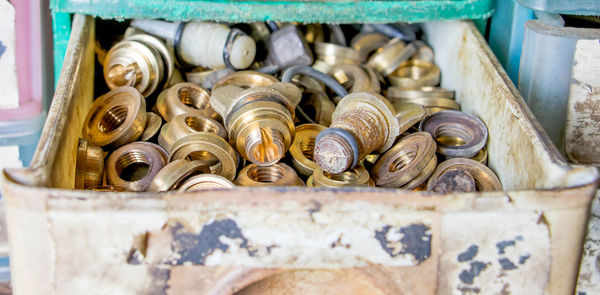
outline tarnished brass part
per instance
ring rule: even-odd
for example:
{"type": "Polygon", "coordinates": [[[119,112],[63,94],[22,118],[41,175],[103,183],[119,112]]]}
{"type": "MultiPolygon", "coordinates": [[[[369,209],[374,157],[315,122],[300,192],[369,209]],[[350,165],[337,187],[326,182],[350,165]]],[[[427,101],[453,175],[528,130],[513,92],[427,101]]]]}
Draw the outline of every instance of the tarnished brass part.
{"type": "Polygon", "coordinates": [[[185,114],[206,116],[215,119],[219,118],[218,114],[212,109],[210,101],[210,92],[194,83],[183,82],[185,83],[179,83],[161,92],[157,99],[156,106],[158,111],[165,121],[169,121],[178,115],[185,114]]]}
{"type": "Polygon", "coordinates": [[[437,86],[440,82],[440,70],[434,63],[418,60],[408,60],[401,64],[400,67],[388,76],[390,83],[394,86],[401,88],[417,88],[427,86],[437,86]]]}
{"type": "Polygon", "coordinates": [[[318,59],[319,60],[331,66],[343,64],[356,64],[360,63],[360,56],[358,51],[348,47],[337,45],[332,43],[316,42],[315,45],[315,53],[318,59]]]}
{"type": "Polygon", "coordinates": [[[169,163],[165,166],[156,174],[147,190],[151,192],[161,192],[179,188],[178,185],[192,175],[197,174],[210,173],[209,167],[202,161],[190,161],[183,159],[175,160],[169,163]]]}
{"type": "Polygon", "coordinates": [[[333,103],[324,92],[310,89],[306,89],[302,94],[302,99],[299,106],[304,113],[297,114],[297,117],[301,117],[310,122],[310,120],[322,125],[327,126],[331,125],[332,115],[335,109],[335,105],[333,103]],[[309,116],[314,113],[314,118],[309,116]]]}
{"type": "Polygon", "coordinates": [[[428,182],[427,190],[429,191],[433,190],[433,186],[439,177],[446,171],[450,169],[462,169],[472,175],[476,182],[477,191],[498,191],[502,190],[502,185],[495,173],[486,166],[473,160],[464,158],[452,158],[454,159],[449,159],[439,164],[430,178],[428,182]]]}
{"type": "MultiPolygon", "coordinates": [[[[159,53],[163,63],[164,80],[158,82],[164,85],[170,82],[174,76],[176,71],[175,66],[176,60],[174,51],[172,47],[166,45],[163,41],[156,37],[148,34],[142,33],[136,33],[126,37],[125,40],[131,40],[140,42],[151,47],[159,53]]],[[[180,73],[177,71],[180,77],[181,77],[180,73]]]]}
{"type": "Polygon", "coordinates": [[[145,96],[152,94],[159,86],[159,82],[164,82],[164,64],[159,52],[150,46],[138,41],[130,40],[123,40],[111,48],[105,57],[103,71],[106,83],[110,89],[114,89],[124,86],[132,86],[136,88],[145,96]]]}
{"type": "Polygon", "coordinates": [[[217,81],[213,87],[213,91],[223,86],[236,86],[245,89],[257,86],[269,86],[279,81],[273,76],[255,71],[237,71],[226,76],[217,81]]]}
{"type": "Polygon", "coordinates": [[[282,163],[278,163],[268,166],[259,166],[255,164],[251,164],[245,167],[240,171],[235,183],[242,186],[304,186],[304,182],[301,180],[293,169],[287,165],[282,163]]]}
{"type": "Polygon", "coordinates": [[[181,114],[172,119],[171,121],[166,123],[161,129],[158,139],[158,144],[168,152],[170,151],[173,144],[178,140],[190,134],[201,132],[206,132],[213,133],[227,140],[227,133],[223,125],[218,122],[217,121],[202,115],[181,114]]]}
{"type": "Polygon", "coordinates": [[[348,89],[350,93],[355,92],[364,92],[362,91],[379,93],[381,89],[380,90],[380,85],[378,80],[372,80],[372,78],[364,67],[360,65],[344,64],[335,66],[330,70],[330,75],[334,77],[341,85],[348,89]]]}
{"type": "Polygon", "coordinates": [[[242,157],[258,165],[269,166],[279,161],[288,149],[292,142],[295,133],[294,120],[295,109],[301,98],[301,94],[298,88],[290,83],[282,83],[278,82],[268,86],[259,86],[244,90],[235,86],[223,86],[215,90],[211,99],[214,108],[224,119],[225,126],[228,131],[230,140],[242,157]]]}
{"type": "Polygon", "coordinates": [[[430,115],[422,120],[419,126],[419,131],[424,131],[430,133],[437,143],[437,152],[446,157],[455,158],[461,157],[466,158],[472,158],[486,145],[488,134],[487,126],[478,118],[472,115],[459,111],[441,111],[430,115]]]}
{"type": "Polygon", "coordinates": [[[149,187],[151,182],[154,177],[168,162],[168,154],[158,145],[146,142],[134,142],[123,146],[113,152],[107,160],[106,166],[108,183],[117,187],[123,188],[129,191],[144,191],[149,187]]]}
{"type": "Polygon", "coordinates": [[[371,67],[380,73],[384,76],[388,76],[398,68],[401,64],[409,59],[417,51],[416,47],[412,44],[407,45],[402,41],[398,39],[392,39],[383,47],[377,50],[369,59],[367,63],[367,66],[371,67]]]}
{"type": "Polygon", "coordinates": [[[292,83],[301,88],[319,91],[325,91],[325,87],[323,83],[311,77],[304,75],[295,75],[292,79],[292,83]]]}
{"type": "Polygon", "coordinates": [[[332,174],[325,172],[318,167],[314,170],[314,174],[312,176],[312,186],[317,187],[326,187],[333,188],[351,186],[372,186],[369,181],[370,179],[368,171],[362,166],[359,165],[349,170],[338,174],[332,174]]]}
{"type": "Polygon", "coordinates": [[[448,110],[460,110],[460,105],[455,100],[444,98],[437,98],[419,98],[403,100],[393,100],[396,101],[405,102],[422,105],[424,107],[427,114],[428,115],[438,112],[448,110]]]}
{"type": "Polygon", "coordinates": [[[223,189],[231,189],[235,188],[235,184],[234,184],[229,180],[221,176],[213,174],[198,174],[190,177],[180,184],[178,191],[181,192],[187,192],[208,190],[223,189]]]}
{"type": "Polygon", "coordinates": [[[86,117],[82,130],[82,137],[88,140],[90,144],[100,146],[109,146],[115,148],[136,140],[140,137],[146,125],[147,117],[145,100],[138,90],[130,86],[123,86],[110,91],[96,99],[93,103],[86,117]]]}
{"type": "Polygon", "coordinates": [[[328,74],[333,66],[321,60],[318,59],[313,63],[312,68],[313,68],[323,73],[328,74]]]}
{"type": "Polygon", "coordinates": [[[475,156],[471,158],[471,159],[480,163],[484,165],[488,165],[487,164],[488,155],[487,148],[484,146],[475,156]]]}
{"type": "Polygon", "coordinates": [[[429,178],[433,172],[434,172],[437,165],[437,157],[433,157],[417,177],[410,181],[401,188],[403,189],[412,190],[426,183],[429,178]]]}
{"type": "Polygon", "coordinates": [[[292,157],[293,166],[300,175],[307,176],[312,175],[314,170],[317,166],[317,163],[313,161],[313,156],[315,143],[318,133],[326,129],[326,127],[318,124],[304,124],[296,127],[296,132],[294,140],[289,150],[292,157]]]}
{"type": "Polygon", "coordinates": [[[322,42],[324,41],[324,37],[325,35],[323,29],[322,24],[306,24],[305,27],[305,31],[304,35],[307,42],[311,44],[318,42],[322,42]]]}
{"type": "Polygon", "coordinates": [[[397,114],[396,116],[400,125],[399,131],[401,135],[403,133],[422,120],[426,115],[426,109],[422,105],[413,103],[396,102],[392,102],[397,114]]]}
{"type": "Polygon", "coordinates": [[[395,145],[382,155],[376,163],[372,170],[373,175],[376,185],[386,187],[412,189],[419,186],[433,171],[437,162],[435,153],[436,149],[436,145],[434,140],[430,134],[425,132],[418,132],[403,138],[395,145]],[[426,175],[419,175],[425,171],[426,175]],[[412,181],[417,177],[418,181],[412,181]],[[431,167],[433,160],[433,167],[431,167]]]}
{"type": "Polygon", "coordinates": [[[237,169],[237,155],[231,146],[222,138],[214,133],[204,132],[200,132],[187,135],[181,138],[174,143],[169,152],[169,161],[181,159],[186,159],[192,161],[199,161],[204,165],[210,167],[210,173],[220,175],[232,181],[235,177],[237,169]]]}
{"type": "Polygon", "coordinates": [[[348,95],[339,102],[333,114],[332,123],[329,128],[320,133],[315,146],[315,160],[324,171],[335,174],[340,173],[354,166],[367,155],[374,152],[381,153],[390,148],[399,134],[400,127],[395,109],[388,100],[376,93],[362,92],[356,92],[348,95]]]}
{"type": "Polygon", "coordinates": [[[104,163],[104,151],[99,147],[90,145],[86,139],[79,138],[76,160],[76,165],[75,182],[74,189],[85,189],[97,186],[101,184],[103,179],[104,163]]]}
{"type": "Polygon", "coordinates": [[[101,192],[124,192],[125,190],[125,189],[111,185],[100,185],[90,188],[89,189],[89,190],[101,192]]]}
{"type": "Polygon", "coordinates": [[[388,99],[393,100],[407,100],[412,99],[435,98],[444,98],[454,100],[455,96],[455,91],[438,87],[427,86],[414,89],[409,88],[389,87],[387,90],[387,95],[388,99]]]}
{"type": "Polygon", "coordinates": [[[390,40],[388,36],[375,32],[368,32],[366,33],[360,33],[352,39],[350,44],[353,49],[359,52],[359,58],[362,63],[366,62],[369,55],[380,48],[385,46],[390,40]]]}
{"type": "Polygon", "coordinates": [[[475,180],[473,176],[467,171],[460,169],[452,168],[454,169],[448,169],[437,178],[432,185],[431,191],[444,194],[458,192],[475,192],[477,188],[475,180]]]}
{"type": "Polygon", "coordinates": [[[382,155],[378,154],[370,154],[366,156],[365,157],[362,162],[362,164],[369,172],[373,168],[375,164],[380,157],[382,155]]]}
{"type": "Polygon", "coordinates": [[[145,128],[140,137],[140,141],[147,141],[154,137],[158,132],[161,128],[162,124],[162,118],[158,115],[152,112],[147,112],[147,120],[145,128]]]}

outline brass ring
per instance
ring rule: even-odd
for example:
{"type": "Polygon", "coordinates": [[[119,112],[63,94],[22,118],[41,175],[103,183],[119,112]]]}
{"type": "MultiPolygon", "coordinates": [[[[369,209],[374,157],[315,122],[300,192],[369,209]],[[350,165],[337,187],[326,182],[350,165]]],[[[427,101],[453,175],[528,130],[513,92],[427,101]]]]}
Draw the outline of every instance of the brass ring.
{"type": "Polygon", "coordinates": [[[408,60],[403,63],[392,73],[388,77],[391,85],[402,88],[417,88],[425,86],[437,86],[440,82],[440,70],[434,63],[418,60],[408,60]]]}
{"type": "Polygon", "coordinates": [[[370,54],[380,48],[384,46],[388,43],[389,37],[379,33],[375,32],[369,32],[367,33],[360,33],[352,39],[350,44],[353,49],[359,52],[360,62],[365,62],[370,54]]]}
{"type": "Polygon", "coordinates": [[[317,164],[313,159],[314,148],[316,139],[319,133],[320,132],[326,129],[326,127],[318,124],[304,124],[296,127],[296,132],[294,140],[289,150],[292,157],[293,166],[300,175],[307,176],[312,175],[314,170],[317,166],[317,164]]]}
{"type": "Polygon", "coordinates": [[[104,151],[99,147],[90,145],[87,140],[80,138],[78,144],[76,162],[75,184],[74,189],[85,189],[97,186],[101,184],[103,179],[104,163],[104,151]]]}
{"type": "Polygon", "coordinates": [[[498,191],[503,189],[500,181],[495,173],[485,165],[470,159],[462,158],[452,158],[440,163],[431,176],[428,182],[427,190],[431,191],[435,182],[441,174],[450,169],[463,169],[472,175],[476,182],[477,191],[498,191]]]}
{"type": "Polygon", "coordinates": [[[193,83],[184,82],[182,83],[178,83],[160,93],[156,102],[156,106],[161,116],[168,122],[178,115],[185,114],[206,116],[215,119],[219,118],[218,114],[213,109],[210,104],[210,92],[207,90],[193,83]]]}
{"type": "Polygon", "coordinates": [[[277,163],[270,166],[259,166],[255,164],[251,164],[243,168],[240,172],[235,182],[237,185],[246,186],[304,186],[304,182],[301,180],[293,169],[287,165],[282,163],[277,163]]]}
{"type": "Polygon", "coordinates": [[[360,57],[359,52],[351,48],[330,43],[320,42],[315,42],[315,53],[318,57],[318,59],[328,64],[333,65],[348,63],[356,64],[360,63],[360,57]]]}
{"type": "Polygon", "coordinates": [[[426,87],[414,88],[416,89],[410,88],[388,87],[387,91],[387,95],[390,100],[396,100],[394,99],[405,100],[427,98],[444,98],[454,100],[455,96],[455,91],[439,87],[425,86],[426,87]]]}
{"type": "Polygon", "coordinates": [[[406,61],[417,51],[416,47],[412,44],[407,45],[402,41],[398,39],[392,39],[383,47],[370,57],[367,63],[367,66],[371,67],[380,73],[384,76],[387,76],[394,72],[402,63],[406,61]]]}
{"type": "Polygon", "coordinates": [[[395,102],[391,102],[396,111],[396,116],[400,125],[399,131],[400,135],[422,120],[426,115],[426,110],[422,105],[413,103],[407,103],[403,102],[399,103],[395,102]]]}
{"type": "Polygon", "coordinates": [[[488,134],[487,126],[478,118],[474,116],[460,111],[447,110],[434,113],[428,116],[422,120],[419,126],[419,131],[424,131],[430,133],[437,143],[437,152],[446,157],[456,158],[460,157],[467,158],[473,157],[486,145],[488,134]]]}
{"type": "Polygon", "coordinates": [[[326,126],[330,126],[332,119],[332,115],[335,109],[335,105],[334,104],[323,91],[316,90],[310,89],[305,89],[302,94],[302,100],[300,101],[299,108],[296,115],[303,117],[303,119],[310,122],[311,121],[326,126]],[[306,111],[313,109],[315,114],[314,118],[310,118],[306,111]]]}
{"type": "Polygon", "coordinates": [[[231,146],[222,138],[214,133],[204,132],[200,132],[184,136],[176,141],[169,152],[169,161],[173,161],[178,159],[182,159],[202,161],[205,166],[209,166],[212,174],[220,175],[230,180],[234,180],[237,169],[237,155],[231,146]]]}
{"type": "Polygon", "coordinates": [[[206,132],[213,133],[225,139],[227,138],[227,132],[224,126],[218,122],[210,118],[200,115],[182,114],[177,116],[172,120],[164,125],[161,129],[158,139],[159,145],[169,152],[173,144],[178,140],[190,134],[201,132],[206,132]]]}
{"type": "Polygon", "coordinates": [[[162,118],[158,115],[152,112],[147,112],[147,122],[144,130],[141,135],[139,139],[141,141],[148,141],[153,138],[157,134],[160,129],[162,125],[162,118]]]}
{"type": "Polygon", "coordinates": [[[166,165],[168,156],[166,152],[158,145],[146,142],[135,142],[123,146],[113,152],[107,160],[107,175],[108,183],[115,186],[123,188],[129,191],[144,191],[149,187],[152,180],[157,173],[166,165]]]}
{"type": "Polygon", "coordinates": [[[338,174],[332,174],[325,172],[319,167],[317,166],[312,176],[312,186],[317,187],[323,187],[336,188],[350,186],[374,186],[370,181],[370,177],[368,172],[365,168],[360,165],[358,165],[353,168],[338,174]]]}
{"type": "Polygon", "coordinates": [[[187,192],[208,190],[219,189],[231,189],[235,188],[235,184],[234,184],[229,180],[221,176],[213,174],[198,174],[190,177],[182,183],[179,187],[178,192],[187,192]]]}
{"type": "Polygon", "coordinates": [[[145,100],[138,90],[130,86],[124,86],[115,89],[97,98],[93,103],[86,117],[82,131],[83,138],[87,139],[91,145],[103,146],[118,147],[136,140],[140,137],[146,125],[147,117],[145,100]]]}
{"type": "Polygon", "coordinates": [[[262,73],[255,71],[251,71],[238,71],[230,74],[220,79],[215,83],[213,87],[213,91],[218,88],[224,86],[235,86],[240,87],[245,89],[257,86],[269,86],[279,81],[278,79],[270,75],[262,73]]]}
{"type": "Polygon", "coordinates": [[[329,74],[335,78],[339,83],[347,89],[350,93],[355,92],[360,92],[364,91],[369,92],[380,92],[380,86],[378,80],[372,81],[371,77],[365,68],[359,65],[349,64],[343,64],[335,66],[330,70],[329,74]]]}
{"type": "Polygon", "coordinates": [[[169,163],[160,170],[154,177],[148,189],[151,192],[161,192],[179,188],[178,185],[189,177],[195,174],[210,173],[209,168],[200,161],[190,161],[183,159],[179,159],[169,163]]]}

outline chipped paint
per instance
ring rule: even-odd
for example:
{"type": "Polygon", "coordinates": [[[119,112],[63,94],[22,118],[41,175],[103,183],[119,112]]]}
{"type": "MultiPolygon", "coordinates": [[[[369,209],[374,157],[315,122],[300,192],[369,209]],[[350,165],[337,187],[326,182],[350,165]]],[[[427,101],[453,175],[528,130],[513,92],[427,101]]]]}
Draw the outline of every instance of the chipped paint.
{"type": "Polygon", "coordinates": [[[382,229],[375,232],[375,238],[380,242],[381,246],[391,257],[395,257],[399,255],[405,255],[412,256],[416,264],[419,264],[431,256],[431,242],[432,238],[431,229],[422,224],[413,224],[408,226],[396,229],[395,229],[388,225],[384,226],[382,229]]]}

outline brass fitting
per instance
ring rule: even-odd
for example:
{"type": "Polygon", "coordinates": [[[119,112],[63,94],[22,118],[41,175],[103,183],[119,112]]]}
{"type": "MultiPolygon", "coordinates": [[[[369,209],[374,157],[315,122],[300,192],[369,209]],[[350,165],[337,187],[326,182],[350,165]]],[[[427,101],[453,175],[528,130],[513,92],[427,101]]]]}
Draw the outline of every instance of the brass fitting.
{"type": "Polygon", "coordinates": [[[413,126],[422,120],[426,115],[426,109],[422,105],[413,103],[397,103],[391,102],[397,113],[396,118],[397,116],[400,126],[400,135],[406,131],[413,126]]]}
{"type": "Polygon", "coordinates": [[[359,53],[360,61],[362,63],[366,62],[369,55],[380,48],[385,46],[389,42],[389,38],[385,35],[375,32],[369,32],[365,33],[360,33],[353,38],[350,43],[351,47],[359,53]]]}
{"type": "Polygon", "coordinates": [[[111,185],[100,185],[90,188],[89,189],[89,190],[101,192],[124,192],[125,190],[125,189],[111,185]]]}
{"type": "Polygon", "coordinates": [[[199,132],[192,134],[186,135],[175,142],[169,152],[169,161],[181,159],[186,159],[190,161],[199,161],[205,166],[210,167],[210,173],[220,175],[230,180],[234,180],[237,169],[237,155],[231,146],[222,138],[214,133],[204,132],[199,132]]]}
{"type": "Polygon", "coordinates": [[[429,176],[433,173],[437,163],[436,150],[436,146],[435,142],[430,134],[425,132],[417,132],[403,138],[395,145],[381,156],[372,169],[373,177],[377,186],[392,188],[414,189],[426,181],[429,176]]]}
{"type": "MultiPolygon", "coordinates": [[[[178,76],[181,77],[181,75],[175,67],[176,60],[175,55],[173,48],[168,46],[160,39],[152,35],[147,34],[138,32],[131,35],[125,37],[125,40],[137,41],[149,46],[155,50],[159,53],[163,63],[164,80],[159,82],[166,85],[174,79],[178,78],[174,76],[180,75],[178,76]]],[[[160,83],[158,86],[161,87],[160,83]]]]}
{"type": "Polygon", "coordinates": [[[217,113],[212,109],[210,101],[210,92],[207,90],[193,83],[183,82],[185,83],[179,83],[161,92],[156,101],[156,106],[158,111],[165,121],[169,121],[178,115],[184,114],[197,115],[201,115],[215,119],[219,118],[217,113]]]}
{"type": "Polygon", "coordinates": [[[434,63],[415,59],[411,59],[401,64],[399,68],[389,75],[390,84],[400,88],[417,88],[425,86],[437,86],[440,82],[440,70],[434,63]]]}
{"type": "Polygon", "coordinates": [[[223,125],[218,122],[217,121],[202,115],[181,114],[172,119],[171,121],[166,123],[161,129],[158,139],[158,144],[168,152],[170,151],[173,144],[178,140],[187,135],[202,132],[206,132],[213,133],[225,139],[227,138],[227,133],[223,125]]]}
{"type": "Polygon", "coordinates": [[[484,146],[475,156],[471,158],[471,159],[480,163],[484,165],[488,165],[487,164],[488,155],[487,148],[484,146]]]}
{"type": "Polygon", "coordinates": [[[449,193],[462,192],[464,193],[469,192],[475,192],[477,188],[475,179],[468,171],[461,169],[454,168],[446,170],[435,180],[431,186],[431,191],[445,194],[449,193]]]}
{"type": "Polygon", "coordinates": [[[424,61],[429,62],[434,62],[434,54],[433,49],[424,42],[424,41],[420,40],[416,40],[412,42],[417,48],[417,52],[411,59],[424,61]]]}
{"type": "Polygon", "coordinates": [[[119,148],[112,153],[107,160],[107,175],[108,183],[117,187],[123,188],[129,191],[145,191],[150,185],[153,178],[168,162],[168,154],[158,145],[146,142],[133,142],[119,148]]]}
{"type": "Polygon", "coordinates": [[[359,52],[351,48],[334,44],[333,43],[315,42],[315,52],[317,59],[313,65],[313,68],[327,74],[333,66],[344,64],[360,64],[360,57],[359,52]]]}
{"type": "Polygon", "coordinates": [[[76,160],[75,189],[86,189],[100,185],[103,179],[104,163],[104,151],[99,147],[90,145],[87,140],[80,138],[78,144],[76,160]]]}
{"type": "Polygon", "coordinates": [[[335,66],[330,70],[329,74],[335,78],[339,83],[351,92],[374,92],[379,93],[381,90],[379,81],[376,76],[376,75],[370,68],[366,68],[361,65],[344,64],[335,66]],[[373,72],[370,75],[369,71],[373,72]]]}
{"type": "Polygon", "coordinates": [[[399,39],[392,39],[383,47],[377,50],[368,60],[367,65],[383,75],[383,76],[387,76],[394,72],[400,65],[411,57],[417,52],[417,48],[412,44],[407,45],[399,39]]]}
{"type": "Polygon", "coordinates": [[[158,132],[161,128],[162,124],[162,118],[158,115],[152,112],[147,112],[147,120],[145,128],[141,135],[139,139],[141,141],[148,141],[153,138],[158,132]]]}
{"type": "Polygon", "coordinates": [[[318,187],[325,187],[334,188],[350,186],[374,186],[374,184],[370,178],[368,171],[363,167],[359,165],[347,171],[337,174],[332,174],[325,172],[318,167],[314,170],[314,174],[307,181],[307,186],[318,187]]]}
{"type": "Polygon", "coordinates": [[[428,182],[427,189],[428,191],[432,191],[435,183],[442,174],[451,169],[460,169],[469,173],[475,180],[477,191],[497,191],[502,190],[502,184],[494,172],[486,166],[473,160],[464,158],[454,158],[445,161],[439,164],[430,178],[428,182]]]}
{"type": "Polygon", "coordinates": [[[326,129],[326,127],[318,124],[304,124],[296,127],[296,132],[294,140],[289,150],[292,157],[293,166],[300,175],[307,176],[312,175],[314,170],[317,166],[317,163],[313,161],[313,157],[316,138],[320,132],[326,129]]]}
{"type": "Polygon", "coordinates": [[[456,99],[455,98],[455,91],[439,87],[426,86],[415,89],[409,88],[389,87],[387,90],[387,97],[391,100],[405,100],[425,98],[444,98],[452,100],[456,99]]]}
{"type": "Polygon", "coordinates": [[[154,176],[148,189],[151,192],[161,192],[179,188],[178,185],[189,177],[195,174],[210,173],[209,168],[201,161],[190,161],[183,159],[175,160],[169,163],[165,166],[154,176]]]}
{"type": "Polygon", "coordinates": [[[242,186],[304,186],[304,182],[298,177],[294,169],[283,163],[277,163],[269,166],[259,166],[255,164],[251,164],[245,167],[240,171],[235,183],[242,186]]]}
{"type": "Polygon", "coordinates": [[[109,146],[115,148],[134,141],[138,139],[142,133],[146,125],[147,117],[145,100],[138,90],[130,86],[124,86],[112,90],[96,99],[93,103],[86,117],[82,130],[83,138],[88,140],[90,144],[100,146],[109,146]]]}
{"type": "Polygon", "coordinates": [[[334,104],[323,91],[309,89],[305,89],[302,94],[302,99],[297,109],[298,113],[298,117],[302,118],[306,121],[328,126],[331,124],[332,116],[336,106],[334,104]],[[314,117],[309,116],[314,113],[314,117]]]}
{"type": "Polygon", "coordinates": [[[218,80],[213,87],[213,91],[223,86],[235,86],[240,87],[245,89],[257,86],[269,86],[279,81],[273,76],[255,71],[240,71],[234,72],[218,80]]]}
{"type": "Polygon", "coordinates": [[[444,156],[451,158],[472,158],[486,145],[488,134],[487,126],[478,118],[472,115],[459,111],[441,111],[430,115],[423,119],[419,126],[419,131],[424,131],[430,133],[437,143],[437,152],[444,156]]]}
{"type": "Polygon", "coordinates": [[[190,177],[182,183],[179,187],[178,192],[186,192],[199,191],[221,189],[231,189],[235,188],[235,184],[234,184],[229,180],[221,176],[212,174],[198,174],[190,177]]]}
{"type": "Polygon", "coordinates": [[[222,86],[214,91],[211,100],[213,107],[224,119],[224,125],[228,131],[230,140],[242,157],[258,165],[268,166],[278,162],[283,156],[291,144],[295,133],[294,120],[295,109],[301,98],[301,94],[298,88],[290,83],[278,83],[267,86],[257,86],[246,90],[235,86],[222,86]]]}
{"type": "Polygon", "coordinates": [[[333,115],[333,121],[330,127],[320,133],[316,142],[314,158],[318,165],[326,172],[337,174],[356,166],[365,156],[374,152],[381,153],[390,148],[400,133],[400,126],[395,109],[385,98],[378,94],[366,92],[356,92],[345,96],[338,104],[333,115]]]}

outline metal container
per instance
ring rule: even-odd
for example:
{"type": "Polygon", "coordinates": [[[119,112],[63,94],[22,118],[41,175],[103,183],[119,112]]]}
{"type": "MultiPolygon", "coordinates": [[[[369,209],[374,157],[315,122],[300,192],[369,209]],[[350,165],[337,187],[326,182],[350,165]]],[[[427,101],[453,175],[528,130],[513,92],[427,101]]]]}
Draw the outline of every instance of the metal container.
{"type": "Polygon", "coordinates": [[[436,53],[436,62],[443,72],[442,87],[453,89],[464,110],[481,118],[489,129],[488,149],[490,166],[500,178],[506,191],[498,192],[440,195],[410,191],[369,188],[316,189],[300,187],[254,188],[186,193],[113,193],[73,190],[76,150],[81,124],[93,100],[94,18],[76,15],[66,59],[50,113],[31,167],[27,169],[4,171],[3,189],[6,199],[14,294],[133,294],[138,293],[257,294],[293,293],[308,288],[303,294],[404,294],[495,293],[510,292],[516,294],[573,294],[590,201],[596,189],[597,170],[568,166],[547,137],[472,23],[455,21],[425,24],[425,32],[436,53]]]}

